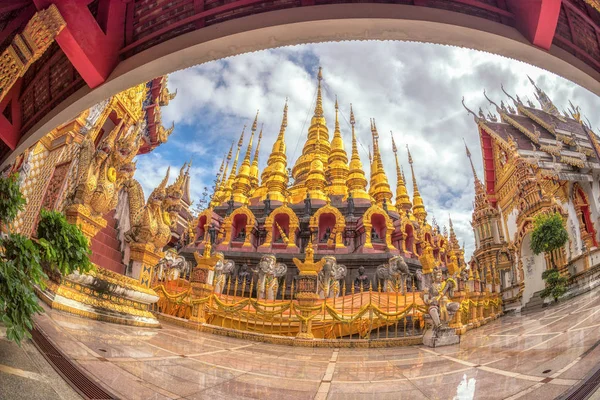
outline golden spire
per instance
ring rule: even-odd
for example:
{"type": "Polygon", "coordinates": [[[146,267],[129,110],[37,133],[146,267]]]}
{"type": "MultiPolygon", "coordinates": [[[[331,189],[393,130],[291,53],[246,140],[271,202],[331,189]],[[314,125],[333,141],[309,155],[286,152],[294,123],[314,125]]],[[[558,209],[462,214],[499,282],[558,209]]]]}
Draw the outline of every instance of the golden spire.
{"type": "Polygon", "coordinates": [[[230,198],[232,191],[233,184],[236,178],[237,174],[237,167],[239,156],[243,143],[243,139],[246,127],[246,125],[244,125],[243,129],[238,142],[237,147],[236,153],[232,167],[229,176],[223,189],[223,193],[222,202],[227,202],[230,198]]]}
{"type": "MultiPolygon", "coordinates": [[[[325,189],[327,185],[327,182],[325,176],[325,168],[323,163],[319,157],[315,156],[311,162],[309,171],[308,175],[306,179],[306,187],[309,194],[312,199],[317,199],[327,201],[328,197],[325,193],[325,189]]],[[[320,128],[317,126],[317,130],[320,128]]],[[[320,133],[317,131],[317,135],[320,133]]]]}
{"type": "Polygon", "coordinates": [[[319,67],[318,78],[318,82],[317,97],[314,114],[315,117],[322,117],[324,113],[323,114],[322,99],[321,86],[321,82],[323,78],[322,75],[322,69],[323,68],[319,67]]]}
{"type": "Polygon", "coordinates": [[[487,212],[485,210],[492,208],[491,204],[488,199],[484,184],[480,181],[476,173],[472,159],[471,154],[465,142],[465,146],[466,154],[469,159],[471,165],[472,171],[474,177],[475,195],[475,201],[473,215],[473,221],[475,221],[479,215],[483,215],[487,212]]]}
{"type": "Polygon", "coordinates": [[[347,185],[347,181],[349,173],[348,160],[340,130],[339,121],[339,108],[336,96],[335,108],[336,114],[334,135],[331,144],[331,151],[328,160],[328,166],[327,171],[329,178],[329,187],[328,193],[331,195],[335,195],[346,196],[348,191],[347,185]]]}
{"type": "Polygon", "coordinates": [[[298,158],[292,170],[292,174],[294,178],[294,185],[290,190],[291,197],[293,203],[298,203],[302,201],[306,194],[306,182],[314,157],[319,158],[323,165],[327,165],[330,152],[330,146],[328,130],[324,116],[322,102],[322,70],[320,67],[318,75],[318,81],[316,105],[309,129],[307,139],[303,147],[302,154],[298,158]]]}
{"type": "Polygon", "coordinates": [[[227,157],[226,153],[223,157],[215,182],[215,185],[212,197],[211,196],[210,207],[214,207],[215,203],[218,199],[221,194],[222,194],[221,183],[224,170],[225,162],[225,161],[227,157]]]}
{"type": "Polygon", "coordinates": [[[352,195],[353,198],[358,198],[367,200],[371,200],[370,196],[366,191],[368,181],[367,181],[360,158],[357,147],[357,141],[355,131],[355,119],[351,103],[350,108],[350,122],[352,129],[352,153],[349,167],[348,184],[347,182],[348,190],[352,195]]]}
{"type": "Polygon", "coordinates": [[[393,196],[388,181],[382,162],[378,143],[379,137],[376,126],[375,121],[371,118],[371,129],[373,144],[373,156],[371,164],[371,177],[369,193],[378,205],[382,206],[385,199],[385,201],[389,210],[396,211],[396,208],[391,201],[393,196]]]}
{"type": "Polygon", "coordinates": [[[449,238],[450,249],[455,250],[456,250],[460,249],[460,245],[456,236],[454,229],[453,228],[453,224],[450,215],[449,216],[449,222],[450,240],[449,238]]]}
{"type": "Polygon", "coordinates": [[[258,186],[258,180],[259,164],[258,160],[259,156],[260,146],[262,138],[263,128],[264,124],[262,123],[260,132],[258,138],[257,146],[255,151],[254,156],[250,170],[250,177],[251,191],[255,190],[258,186]]]}
{"type": "Polygon", "coordinates": [[[251,189],[250,166],[250,160],[254,136],[257,129],[257,126],[258,110],[251,129],[251,134],[244,159],[232,186],[233,201],[245,204],[251,189]]]}
{"type": "Polygon", "coordinates": [[[396,197],[396,209],[404,211],[407,216],[412,207],[412,204],[409,197],[403,176],[398,158],[397,152],[398,150],[393,137],[393,133],[390,131],[392,142],[392,151],[393,149],[396,165],[397,180],[396,197]]]}
{"type": "Polygon", "coordinates": [[[284,193],[287,188],[289,177],[287,171],[287,164],[285,138],[285,132],[287,125],[287,119],[288,105],[286,101],[283,111],[283,115],[279,134],[272,148],[272,151],[268,159],[267,164],[261,176],[261,187],[254,192],[254,197],[260,196],[260,201],[265,200],[268,193],[270,201],[278,201],[282,202],[286,199],[284,193]]]}
{"type": "Polygon", "coordinates": [[[413,183],[413,214],[420,222],[424,221],[427,215],[421,196],[419,192],[413,166],[413,161],[408,145],[406,145],[408,154],[408,158],[411,170],[412,177],[413,183]]]}

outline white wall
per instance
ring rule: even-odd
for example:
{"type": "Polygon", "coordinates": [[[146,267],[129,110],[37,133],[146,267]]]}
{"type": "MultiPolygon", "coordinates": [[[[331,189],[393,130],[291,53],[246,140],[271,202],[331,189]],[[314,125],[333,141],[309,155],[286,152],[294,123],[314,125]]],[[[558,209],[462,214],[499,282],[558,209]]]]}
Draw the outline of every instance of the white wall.
{"type": "Polygon", "coordinates": [[[534,255],[530,248],[531,238],[531,233],[529,233],[523,238],[521,250],[521,259],[523,263],[523,268],[525,284],[522,301],[522,305],[525,306],[529,301],[535,292],[545,289],[545,284],[541,276],[546,267],[545,258],[543,254],[534,255]]]}

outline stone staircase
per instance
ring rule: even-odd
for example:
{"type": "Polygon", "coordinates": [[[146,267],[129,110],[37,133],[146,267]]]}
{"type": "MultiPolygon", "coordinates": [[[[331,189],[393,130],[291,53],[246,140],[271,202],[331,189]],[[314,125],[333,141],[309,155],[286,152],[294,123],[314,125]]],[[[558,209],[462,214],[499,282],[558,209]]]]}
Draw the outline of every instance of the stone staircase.
{"type": "Polygon", "coordinates": [[[544,301],[541,297],[540,295],[541,291],[537,291],[539,292],[535,292],[527,304],[523,307],[522,311],[525,312],[533,311],[534,310],[538,310],[544,307],[544,301]]]}
{"type": "Polygon", "coordinates": [[[117,221],[114,217],[115,213],[114,210],[103,216],[107,221],[107,226],[100,231],[92,240],[91,247],[92,252],[91,261],[95,264],[106,269],[122,274],[125,274],[125,266],[122,262],[122,254],[119,249],[120,245],[118,238],[117,221]]]}

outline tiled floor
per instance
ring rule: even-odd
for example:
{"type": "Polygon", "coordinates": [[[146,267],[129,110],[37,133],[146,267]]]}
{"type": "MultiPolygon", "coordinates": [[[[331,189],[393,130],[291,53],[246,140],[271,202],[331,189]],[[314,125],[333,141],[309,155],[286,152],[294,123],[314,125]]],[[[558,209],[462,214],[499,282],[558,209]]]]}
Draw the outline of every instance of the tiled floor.
{"type": "Polygon", "coordinates": [[[143,329],[93,321],[50,310],[37,318],[38,325],[53,342],[93,376],[124,399],[329,399],[507,399],[554,398],[582,379],[600,360],[600,314],[600,288],[580,297],[529,315],[507,316],[466,334],[459,345],[432,349],[422,346],[381,349],[344,349],[299,348],[252,342],[198,332],[163,323],[163,329],[143,329]]]}

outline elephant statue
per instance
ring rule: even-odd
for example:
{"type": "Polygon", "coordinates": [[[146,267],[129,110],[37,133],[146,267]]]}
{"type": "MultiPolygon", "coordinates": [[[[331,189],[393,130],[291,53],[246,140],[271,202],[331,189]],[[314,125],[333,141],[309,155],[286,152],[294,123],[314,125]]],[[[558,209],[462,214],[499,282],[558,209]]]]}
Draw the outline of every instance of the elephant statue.
{"type": "Polygon", "coordinates": [[[178,255],[174,249],[169,249],[165,254],[165,255],[158,263],[155,269],[158,281],[171,281],[186,277],[190,270],[190,263],[182,256],[178,255]]]}
{"type": "Polygon", "coordinates": [[[215,266],[214,272],[215,274],[213,283],[214,289],[214,293],[221,294],[225,288],[227,277],[232,275],[235,269],[235,262],[232,260],[224,259],[221,257],[215,266]]]}
{"type": "Polygon", "coordinates": [[[276,262],[276,256],[272,255],[264,255],[261,259],[257,266],[258,278],[257,289],[258,299],[274,300],[276,298],[279,287],[279,279],[287,273],[287,267],[285,264],[276,262]]]}
{"type": "Polygon", "coordinates": [[[378,267],[376,271],[377,282],[382,285],[384,291],[389,292],[406,293],[406,284],[408,278],[412,277],[408,267],[402,256],[394,256],[389,261],[389,262],[378,267]]]}
{"type": "Polygon", "coordinates": [[[346,265],[338,264],[334,256],[324,256],[325,263],[318,275],[318,284],[317,288],[320,299],[334,298],[340,295],[340,281],[346,277],[347,271],[346,265]]]}

